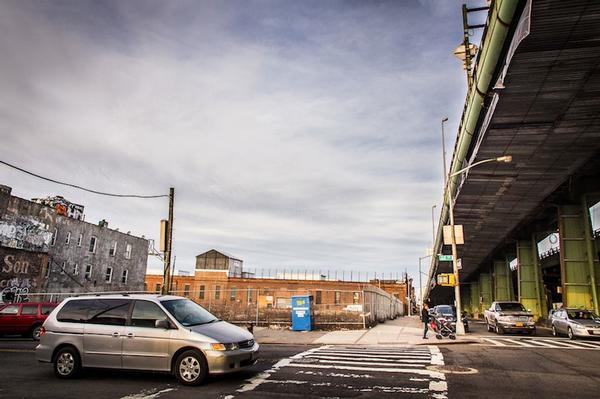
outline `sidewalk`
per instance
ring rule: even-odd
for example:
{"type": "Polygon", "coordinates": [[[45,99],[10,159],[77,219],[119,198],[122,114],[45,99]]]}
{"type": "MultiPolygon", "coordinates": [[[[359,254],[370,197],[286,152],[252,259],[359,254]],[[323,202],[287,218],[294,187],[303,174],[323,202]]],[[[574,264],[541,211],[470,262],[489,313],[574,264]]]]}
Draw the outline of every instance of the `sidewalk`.
{"type": "Polygon", "coordinates": [[[441,340],[436,339],[434,334],[430,331],[427,340],[422,339],[423,327],[418,316],[405,316],[379,324],[369,329],[326,332],[327,331],[292,331],[288,329],[273,329],[262,327],[256,327],[253,332],[258,343],[265,344],[320,345],[324,344],[341,345],[383,345],[387,346],[396,345],[430,345],[471,343],[480,342],[477,338],[469,336],[459,336],[455,341],[445,338],[441,340]]]}

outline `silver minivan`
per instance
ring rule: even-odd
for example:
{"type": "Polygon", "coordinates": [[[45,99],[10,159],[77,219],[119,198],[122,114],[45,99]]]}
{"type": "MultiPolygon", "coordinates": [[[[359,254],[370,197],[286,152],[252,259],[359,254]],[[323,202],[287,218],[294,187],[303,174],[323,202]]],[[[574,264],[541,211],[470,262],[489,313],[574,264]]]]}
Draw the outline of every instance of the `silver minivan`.
{"type": "Polygon", "coordinates": [[[76,376],[83,367],[161,371],[173,373],[183,385],[199,385],[209,374],[220,374],[232,372],[251,366],[257,362],[259,346],[250,332],[219,319],[194,302],[186,298],[175,296],[122,294],[85,296],[66,299],[50,314],[44,323],[40,342],[36,349],[36,358],[42,362],[53,363],[55,374],[62,379],[76,376]]]}

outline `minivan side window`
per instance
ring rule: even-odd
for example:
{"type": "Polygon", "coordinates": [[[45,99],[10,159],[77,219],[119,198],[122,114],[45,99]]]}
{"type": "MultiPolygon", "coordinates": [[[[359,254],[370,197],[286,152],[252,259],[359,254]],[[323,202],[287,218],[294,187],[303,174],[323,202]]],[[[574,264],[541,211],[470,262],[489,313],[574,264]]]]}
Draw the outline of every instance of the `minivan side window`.
{"type": "Polygon", "coordinates": [[[147,301],[138,300],[135,301],[131,319],[131,325],[137,327],[142,327],[155,328],[155,324],[156,320],[161,320],[168,319],[165,313],[161,310],[159,306],[154,303],[147,301]]]}
{"type": "Polygon", "coordinates": [[[100,304],[101,308],[97,309],[95,306],[94,312],[90,312],[87,322],[91,324],[96,324],[111,325],[124,326],[126,323],[129,311],[131,300],[111,299],[99,299],[95,301],[100,304]]]}
{"type": "Polygon", "coordinates": [[[57,314],[57,320],[61,322],[88,323],[94,324],[117,325],[125,325],[131,300],[123,299],[84,299],[80,300],[73,300],[66,303],[57,314]]]}

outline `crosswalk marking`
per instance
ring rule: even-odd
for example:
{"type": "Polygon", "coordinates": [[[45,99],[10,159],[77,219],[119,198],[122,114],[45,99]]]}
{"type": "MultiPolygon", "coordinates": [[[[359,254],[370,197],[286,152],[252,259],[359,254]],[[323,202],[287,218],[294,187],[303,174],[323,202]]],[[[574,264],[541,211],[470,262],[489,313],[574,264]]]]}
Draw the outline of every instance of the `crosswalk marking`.
{"type": "Polygon", "coordinates": [[[531,349],[575,349],[600,350],[600,342],[589,341],[569,340],[565,338],[533,338],[529,337],[523,338],[516,337],[512,338],[502,337],[486,337],[481,339],[481,345],[492,345],[496,347],[531,349]]]}
{"type": "Polygon", "coordinates": [[[522,341],[518,340],[508,339],[504,339],[504,341],[506,341],[525,347],[534,347],[534,345],[530,345],[522,341]]]}
{"type": "MultiPolygon", "coordinates": [[[[397,359],[375,358],[364,358],[364,360],[381,362],[394,363],[423,363],[430,364],[430,359],[397,359]]],[[[354,357],[345,356],[341,357],[334,356],[312,355],[307,355],[306,358],[322,359],[329,360],[340,360],[363,361],[363,359],[357,359],[354,357]]]]}
{"type": "Polygon", "coordinates": [[[280,361],[271,369],[257,375],[240,388],[235,395],[231,395],[226,399],[231,399],[246,392],[255,390],[284,395],[288,384],[314,386],[321,384],[328,389],[340,396],[359,396],[366,392],[371,392],[383,397],[395,397],[399,394],[411,394],[411,398],[428,398],[443,399],[447,398],[448,388],[444,373],[427,367],[444,365],[443,355],[437,346],[407,347],[387,347],[389,348],[334,346],[328,345],[306,351],[280,361]],[[395,376],[391,381],[389,375],[395,376]]]}
{"type": "Polygon", "coordinates": [[[500,342],[496,340],[485,338],[482,339],[485,341],[494,344],[496,346],[507,346],[501,342],[500,342]]]}

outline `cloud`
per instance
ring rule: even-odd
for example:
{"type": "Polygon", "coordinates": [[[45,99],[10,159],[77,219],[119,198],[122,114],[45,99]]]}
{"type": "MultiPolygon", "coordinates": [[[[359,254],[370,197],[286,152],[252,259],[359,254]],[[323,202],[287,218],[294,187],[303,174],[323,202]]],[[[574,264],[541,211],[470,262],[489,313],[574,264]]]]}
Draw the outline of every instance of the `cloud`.
{"type": "MultiPolygon", "coordinates": [[[[171,185],[176,188],[175,250],[178,268],[192,270],[195,255],[211,248],[228,250],[242,258],[249,267],[312,267],[320,265],[342,270],[415,271],[416,259],[423,254],[431,238],[430,205],[440,202],[441,174],[439,123],[441,116],[451,116],[448,132],[457,127],[464,97],[464,75],[450,53],[461,38],[460,7],[448,7],[446,2],[200,2],[100,1],[32,2],[10,1],[0,4],[0,69],[4,77],[0,94],[1,158],[52,177],[111,192],[166,193],[171,185]]],[[[0,182],[12,186],[16,196],[35,197],[56,193],[85,205],[88,220],[109,219],[111,226],[156,239],[159,219],[166,217],[166,201],[112,200],[44,183],[3,168],[0,182]]]]}

